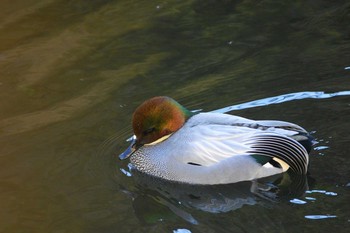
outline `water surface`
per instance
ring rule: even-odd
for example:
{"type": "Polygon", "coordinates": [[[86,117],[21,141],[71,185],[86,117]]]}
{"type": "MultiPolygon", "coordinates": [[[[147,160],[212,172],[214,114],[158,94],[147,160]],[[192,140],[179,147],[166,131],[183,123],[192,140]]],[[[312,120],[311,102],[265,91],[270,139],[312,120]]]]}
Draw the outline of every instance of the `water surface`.
{"type": "Polygon", "coordinates": [[[349,199],[350,173],[349,151],[350,107],[350,52],[350,4],[346,1],[298,1],[290,2],[264,1],[121,1],[103,0],[95,1],[43,0],[39,1],[5,0],[0,10],[0,125],[0,232],[280,232],[348,232],[350,218],[349,199]],[[122,171],[127,169],[127,163],[118,161],[117,157],[128,144],[125,140],[132,134],[130,123],[131,114],[142,101],[158,94],[171,96],[190,109],[214,110],[237,105],[231,113],[254,119],[276,119],[294,122],[311,131],[318,142],[310,156],[310,176],[285,185],[281,183],[283,176],[259,185],[270,191],[256,194],[249,193],[252,183],[197,189],[186,187],[158,186],[133,176],[128,177],[122,171]],[[308,98],[289,98],[291,93],[309,93],[308,98]],[[288,101],[265,101],[270,96],[274,100],[285,96],[288,101]],[[311,98],[322,92],[328,98],[311,98]],[[208,201],[218,208],[208,208],[208,201]],[[346,93],[342,95],[328,96],[333,93],[346,93]]]}

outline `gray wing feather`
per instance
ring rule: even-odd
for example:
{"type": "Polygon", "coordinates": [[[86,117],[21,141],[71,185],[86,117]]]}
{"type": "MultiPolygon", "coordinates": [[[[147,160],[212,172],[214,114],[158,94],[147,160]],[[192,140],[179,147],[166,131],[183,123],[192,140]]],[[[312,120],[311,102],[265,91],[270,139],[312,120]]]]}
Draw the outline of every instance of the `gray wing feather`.
{"type": "Polygon", "coordinates": [[[294,139],[280,135],[267,134],[265,135],[261,135],[253,136],[247,143],[252,148],[247,153],[258,154],[274,158],[280,159],[289,165],[291,169],[297,173],[303,174],[307,174],[308,160],[308,154],[304,147],[294,139]]]}

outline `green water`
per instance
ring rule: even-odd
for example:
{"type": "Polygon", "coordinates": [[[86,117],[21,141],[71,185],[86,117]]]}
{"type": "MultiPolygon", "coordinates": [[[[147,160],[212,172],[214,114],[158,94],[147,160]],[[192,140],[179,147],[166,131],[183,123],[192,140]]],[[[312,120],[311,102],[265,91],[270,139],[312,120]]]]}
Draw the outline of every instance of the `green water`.
{"type": "Polygon", "coordinates": [[[192,1],[122,1],[103,0],[91,1],[45,0],[39,1],[3,0],[0,10],[0,232],[173,232],[178,229],[186,229],[193,232],[347,232],[350,226],[349,187],[350,96],[341,96],[325,99],[306,99],[240,110],[231,113],[254,119],[276,119],[294,122],[311,131],[318,142],[310,157],[310,176],[307,180],[309,192],[303,189],[299,192],[286,191],[277,202],[248,194],[249,204],[219,213],[212,213],[198,207],[205,198],[217,200],[238,197],[234,186],[194,190],[189,187],[170,187],[167,193],[139,184],[134,177],[128,177],[119,169],[126,169],[127,163],[118,161],[117,156],[129,145],[125,140],[132,134],[130,122],[132,112],[145,99],[158,95],[171,96],[190,109],[202,109],[206,111],[288,93],[307,91],[337,92],[350,90],[350,44],[350,3],[346,1],[232,1],[228,0],[192,1]],[[332,216],[325,219],[311,219],[316,215],[332,216]],[[184,190],[186,197],[182,196],[173,190],[184,190]],[[305,204],[298,204],[293,199],[302,200],[305,204]]]}

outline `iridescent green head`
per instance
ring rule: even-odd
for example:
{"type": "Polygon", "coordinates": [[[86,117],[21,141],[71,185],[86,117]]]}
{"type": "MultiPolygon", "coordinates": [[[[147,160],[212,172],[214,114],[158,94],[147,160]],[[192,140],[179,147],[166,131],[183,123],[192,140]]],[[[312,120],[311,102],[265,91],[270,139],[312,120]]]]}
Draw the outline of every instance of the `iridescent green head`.
{"type": "Polygon", "coordinates": [[[188,110],[171,98],[163,96],[159,96],[150,99],[141,104],[135,111],[133,115],[132,124],[133,130],[136,137],[136,145],[139,146],[146,144],[154,143],[162,139],[176,131],[181,128],[189,117],[194,114],[188,110]]]}

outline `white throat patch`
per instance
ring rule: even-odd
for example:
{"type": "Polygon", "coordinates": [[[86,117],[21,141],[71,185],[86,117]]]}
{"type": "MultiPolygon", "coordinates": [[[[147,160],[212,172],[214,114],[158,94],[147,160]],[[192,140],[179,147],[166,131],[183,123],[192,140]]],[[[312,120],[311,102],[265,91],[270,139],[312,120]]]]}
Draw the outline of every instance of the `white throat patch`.
{"type": "Polygon", "coordinates": [[[165,140],[171,136],[173,134],[168,134],[170,135],[166,135],[151,143],[145,144],[143,144],[147,146],[154,145],[155,145],[165,140]]]}

